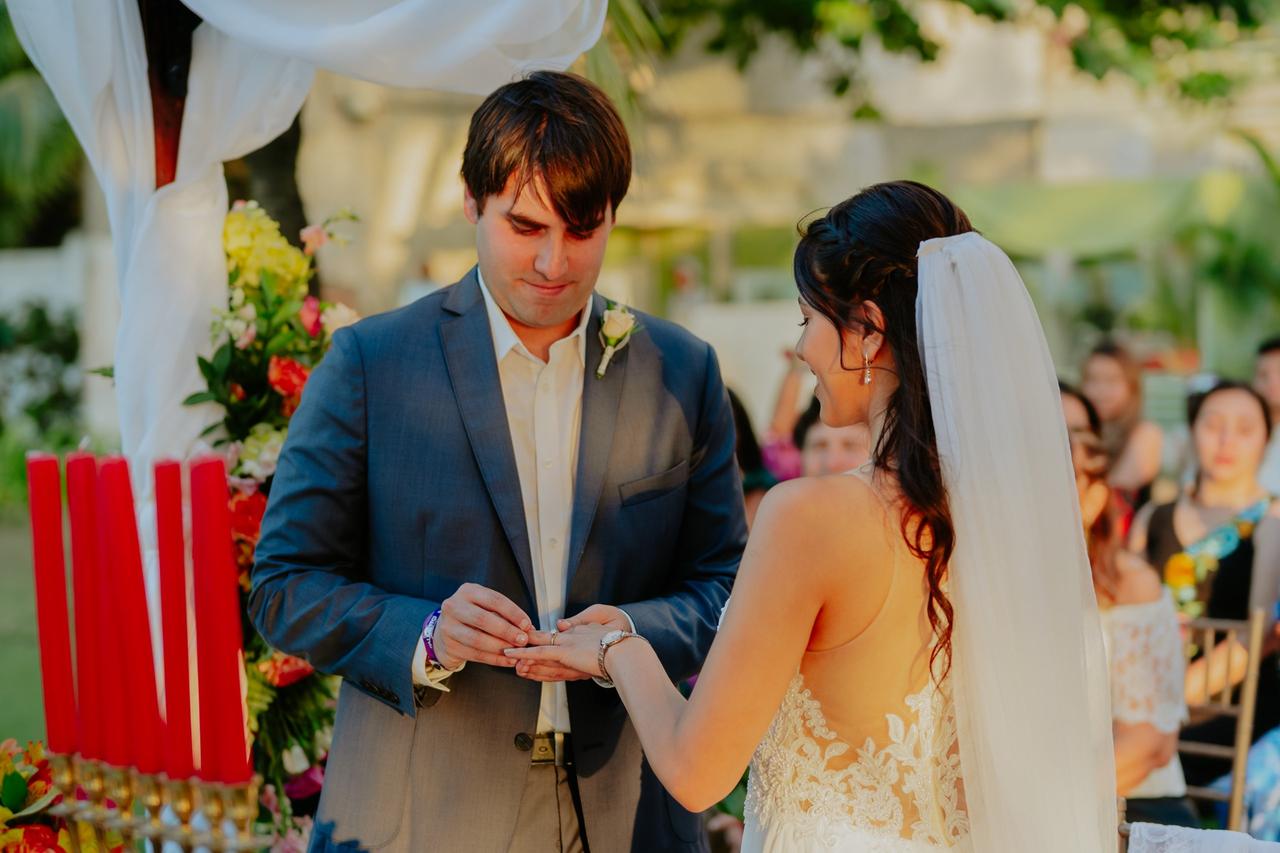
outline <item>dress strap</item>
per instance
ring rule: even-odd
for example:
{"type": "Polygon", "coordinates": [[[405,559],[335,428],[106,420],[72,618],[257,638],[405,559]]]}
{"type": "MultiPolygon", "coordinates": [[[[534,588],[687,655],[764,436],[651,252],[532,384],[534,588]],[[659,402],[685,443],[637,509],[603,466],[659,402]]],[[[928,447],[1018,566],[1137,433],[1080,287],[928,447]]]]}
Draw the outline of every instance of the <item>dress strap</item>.
{"type": "MultiPolygon", "coordinates": [[[[900,565],[899,546],[896,541],[891,549],[892,553],[890,584],[880,605],[871,619],[864,628],[851,638],[834,646],[817,649],[806,649],[805,655],[823,655],[837,652],[848,647],[864,637],[877,623],[892,599],[896,590],[900,565]]],[[[892,521],[894,517],[891,504],[874,484],[871,478],[873,471],[872,463],[869,462],[844,474],[859,479],[871,491],[881,506],[886,522],[892,521]]]]}

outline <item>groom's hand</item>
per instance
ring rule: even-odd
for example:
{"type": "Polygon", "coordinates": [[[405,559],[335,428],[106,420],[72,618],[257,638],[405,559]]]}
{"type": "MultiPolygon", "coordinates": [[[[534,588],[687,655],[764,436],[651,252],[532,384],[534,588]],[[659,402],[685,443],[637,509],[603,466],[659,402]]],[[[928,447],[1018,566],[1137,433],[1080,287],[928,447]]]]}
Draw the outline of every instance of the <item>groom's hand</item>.
{"type": "Polygon", "coordinates": [[[567,631],[578,625],[593,624],[603,625],[612,629],[623,630],[631,630],[632,623],[624,611],[617,607],[601,604],[595,604],[587,608],[575,616],[559,620],[558,625],[558,630],[567,631]]]}
{"type": "Polygon", "coordinates": [[[454,669],[470,661],[509,668],[515,665],[515,661],[503,655],[503,649],[526,646],[533,627],[531,620],[517,605],[500,593],[474,583],[467,583],[441,605],[441,615],[433,636],[434,649],[440,664],[448,669],[454,669]]]}
{"type": "MultiPolygon", "coordinates": [[[[570,631],[575,625],[596,624],[619,630],[631,630],[631,622],[621,609],[609,605],[597,604],[589,607],[573,617],[559,620],[557,624],[557,631],[570,631]]],[[[593,674],[566,667],[556,663],[527,660],[521,660],[517,669],[517,675],[534,681],[547,682],[573,681],[591,679],[593,674]]],[[[550,644],[549,636],[543,632],[534,632],[533,644],[544,645],[550,644]]]]}

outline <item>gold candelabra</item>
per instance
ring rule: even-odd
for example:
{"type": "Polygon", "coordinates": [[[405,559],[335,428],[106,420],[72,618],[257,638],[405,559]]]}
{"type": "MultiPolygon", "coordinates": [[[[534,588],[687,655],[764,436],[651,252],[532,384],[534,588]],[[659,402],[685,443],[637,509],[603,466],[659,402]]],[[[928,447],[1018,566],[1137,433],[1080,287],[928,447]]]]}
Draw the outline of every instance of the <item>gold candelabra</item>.
{"type": "Polygon", "coordinates": [[[91,838],[97,851],[104,851],[121,842],[131,850],[139,839],[174,843],[186,852],[201,848],[217,851],[253,851],[269,847],[274,839],[256,832],[261,777],[254,776],[248,783],[233,785],[206,782],[195,779],[172,779],[163,774],[147,774],[74,756],[50,754],[53,781],[63,798],[49,813],[67,820],[72,853],[80,853],[82,839],[91,838]],[[202,830],[195,827],[192,821],[199,813],[207,824],[202,830]]]}

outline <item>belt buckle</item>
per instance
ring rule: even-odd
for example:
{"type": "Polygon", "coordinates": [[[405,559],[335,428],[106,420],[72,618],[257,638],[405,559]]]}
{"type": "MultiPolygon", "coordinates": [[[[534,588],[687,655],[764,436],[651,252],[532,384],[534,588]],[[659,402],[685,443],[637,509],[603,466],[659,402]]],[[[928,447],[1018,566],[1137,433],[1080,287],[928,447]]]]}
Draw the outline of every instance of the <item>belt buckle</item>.
{"type": "Polygon", "coordinates": [[[571,761],[567,744],[567,737],[565,733],[557,732],[535,733],[532,754],[532,764],[551,764],[562,767],[570,766],[571,761]]]}

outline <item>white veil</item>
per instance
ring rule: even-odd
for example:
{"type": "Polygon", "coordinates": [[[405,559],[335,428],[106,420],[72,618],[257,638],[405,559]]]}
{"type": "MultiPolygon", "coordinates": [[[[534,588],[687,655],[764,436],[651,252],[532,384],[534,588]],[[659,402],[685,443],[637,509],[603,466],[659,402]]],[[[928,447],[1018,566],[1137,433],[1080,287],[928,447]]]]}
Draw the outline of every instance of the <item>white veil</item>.
{"type": "Polygon", "coordinates": [[[1117,849],[1117,822],[1107,668],[1055,372],[1038,317],[1019,274],[1002,250],[975,232],[923,242],[919,250],[917,325],[940,459],[956,534],[947,587],[955,609],[952,680],[972,849],[984,853],[1098,853],[1117,849]]]}

